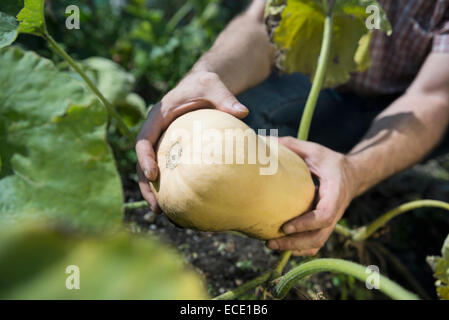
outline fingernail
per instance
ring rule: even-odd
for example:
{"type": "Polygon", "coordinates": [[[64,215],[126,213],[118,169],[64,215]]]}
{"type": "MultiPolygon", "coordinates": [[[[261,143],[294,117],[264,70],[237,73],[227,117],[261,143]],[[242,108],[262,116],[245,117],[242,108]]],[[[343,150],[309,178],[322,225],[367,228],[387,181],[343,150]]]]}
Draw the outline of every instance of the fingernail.
{"type": "Polygon", "coordinates": [[[147,179],[149,179],[150,176],[149,171],[148,169],[144,169],[144,174],[147,179]]]}
{"type": "Polygon", "coordinates": [[[155,167],[151,167],[150,172],[150,180],[153,181],[157,179],[158,173],[158,169],[155,167]]]}
{"type": "Polygon", "coordinates": [[[157,175],[157,169],[153,167],[150,166],[148,162],[147,161],[144,165],[143,171],[145,176],[148,180],[153,181],[156,179],[157,175]]]}
{"type": "Polygon", "coordinates": [[[279,245],[278,245],[277,241],[273,240],[270,240],[268,243],[268,247],[273,250],[277,250],[279,249],[279,245]]]}
{"type": "Polygon", "coordinates": [[[248,109],[244,106],[241,104],[237,102],[235,102],[232,106],[232,108],[238,112],[248,112],[248,109]]]}
{"type": "Polygon", "coordinates": [[[289,234],[295,233],[296,232],[296,228],[292,225],[286,225],[283,229],[284,233],[289,234]]]}

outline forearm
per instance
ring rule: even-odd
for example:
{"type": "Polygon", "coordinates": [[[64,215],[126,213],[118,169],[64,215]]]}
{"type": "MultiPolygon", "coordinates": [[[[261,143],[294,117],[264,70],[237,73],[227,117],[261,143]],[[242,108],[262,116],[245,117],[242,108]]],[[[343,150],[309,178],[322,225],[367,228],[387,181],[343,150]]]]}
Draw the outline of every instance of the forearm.
{"type": "Polygon", "coordinates": [[[354,196],[358,196],[373,186],[385,179],[407,168],[423,159],[438,143],[441,139],[449,122],[449,109],[447,100],[437,95],[426,95],[409,93],[401,97],[377,117],[366,136],[347,156],[353,173],[354,189],[354,196]]]}
{"type": "Polygon", "coordinates": [[[273,54],[266,29],[263,20],[263,12],[265,1],[261,0],[255,0],[247,11],[233,20],[220,35],[215,42],[212,48],[200,58],[191,71],[208,71],[216,73],[232,93],[236,95],[250,88],[266,79],[270,73],[273,62],[273,54]]]}

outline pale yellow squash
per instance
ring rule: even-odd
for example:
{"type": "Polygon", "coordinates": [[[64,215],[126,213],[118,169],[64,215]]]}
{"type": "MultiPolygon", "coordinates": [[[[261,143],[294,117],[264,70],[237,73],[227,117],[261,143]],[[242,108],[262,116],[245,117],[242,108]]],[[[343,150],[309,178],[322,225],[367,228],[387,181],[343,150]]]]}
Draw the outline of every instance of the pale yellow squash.
{"type": "Polygon", "coordinates": [[[283,236],[281,225],[308,210],[312,204],[315,189],[311,174],[303,160],[289,149],[277,143],[276,139],[259,136],[242,121],[226,113],[210,109],[204,109],[185,114],[174,121],[160,139],[157,150],[157,156],[160,172],[158,181],[150,185],[161,208],[169,218],[180,226],[207,231],[238,231],[259,239],[271,239],[283,236]],[[261,157],[253,151],[264,151],[261,157]]]}

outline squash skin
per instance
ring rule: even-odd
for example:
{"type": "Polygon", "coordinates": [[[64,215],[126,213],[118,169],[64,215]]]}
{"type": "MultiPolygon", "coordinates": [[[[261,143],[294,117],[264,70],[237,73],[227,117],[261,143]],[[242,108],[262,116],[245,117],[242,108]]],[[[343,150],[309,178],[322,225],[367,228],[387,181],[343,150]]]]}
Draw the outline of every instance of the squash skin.
{"type": "MultiPolygon", "coordinates": [[[[242,121],[229,114],[214,109],[201,109],[186,114],[176,119],[168,128],[159,141],[157,148],[157,157],[160,174],[157,181],[149,183],[161,209],[172,221],[181,226],[206,231],[238,231],[255,238],[266,240],[284,236],[280,226],[310,209],[315,195],[315,187],[309,170],[301,158],[283,145],[278,144],[278,167],[276,173],[271,175],[260,175],[260,169],[265,167],[258,162],[250,165],[246,155],[244,164],[187,163],[186,159],[195,155],[192,139],[188,134],[175,134],[179,129],[191,134],[195,129],[193,123],[200,124],[203,130],[214,129],[223,132],[230,129],[243,131],[260,144],[266,145],[269,138],[259,136],[253,131],[244,131],[250,128],[242,121]]],[[[205,154],[205,145],[212,145],[216,142],[225,143],[229,141],[223,133],[222,139],[202,143],[201,157],[205,154]]],[[[248,143],[245,143],[244,151],[248,149],[248,143]]],[[[238,152],[234,144],[234,155],[238,152]]],[[[267,149],[272,150],[269,143],[267,149]]]]}

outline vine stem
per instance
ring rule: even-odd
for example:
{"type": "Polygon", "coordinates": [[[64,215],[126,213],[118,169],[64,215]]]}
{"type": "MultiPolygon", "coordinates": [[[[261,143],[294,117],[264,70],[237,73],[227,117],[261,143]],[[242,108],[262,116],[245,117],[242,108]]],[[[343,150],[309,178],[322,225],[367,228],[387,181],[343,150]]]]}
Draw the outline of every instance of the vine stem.
{"type": "MultiPolygon", "coordinates": [[[[278,298],[283,298],[295,284],[296,282],[305,277],[316,273],[328,271],[333,272],[343,273],[354,277],[361,281],[367,282],[367,280],[373,273],[366,273],[366,267],[349,261],[338,259],[317,259],[302,264],[296,267],[279,279],[279,280],[273,291],[274,295],[278,298]]],[[[379,274],[379,290],[391,298],[399,300],[415,300],[420,299],[415,295],[384,276],[379,274]]]]}
{"type": "Polygon", "coordinates": [[[346,237],[351,237],[352,239],[352,235],[354,231],[351,229],[343,226],[339,224],[337,224],[334,231],[337,233],[346,237]]]}
{"type": "Polygon", "coordinates": [[[48,32],[44,32],[43,36],[50,44],[69,64],[82,78],[85,81],[87,85],[92,91],[99,99],[105,107],[110,115],[117,120],[120,131],[134,144],[135,138],[121,117],[112,105],[104,96],[89,78],[86,74],[70,56],[53,38],[48,32]]]}
{"type": "Polygon", "coordinates": [[[418,200],[410,202],[401,205],[387,212],[378,218],[368,225],[360,228],[354,231],[351,238],[355,242],[364,241],[380,228],[382,227],[392,219],[397,216],[408,211],[419,208],[426,207],[431,207],[444,209],[449,211],[449,203],[441,201],[435,200],[418,200]]]}
{"type": "Polygon", "coordinates": [[[327,12],[324,24],[324,31],[320,55],[318,61],[317,69],[315,74],[310,92],[303,113],[298,133],[298,139],[307,141],[314,112],[319,95],[325,80],[326,72],[330,57],[332,39],[333,29],[333,19],[332,8],[329,8],[328,0],[323,0],[323,5],[327,12]]]}
{"type": "MultiPolygon", "coordinates": [[[[401,214],[414,209],[425,207],[432,207],[444,209],[449,211],[449,203],[436,200],[427,200],[418,200],[403,204],[387,212],[367,226],[354,230],[343,226],[339,224],[336,225],[335,232],[349,238],[355,242],[359,242],[365,240],[376,231],[395,217],[401,214]]],[[[269,280],[279,279],[285,266],[288,262],[291,255],[291,251],[285,251],[282,254],[274,268],[266,272],[260,276],[231,291],[225,293],[215,298],[216,299],[234,299],[240,296],[246,292],[269,280]]],[[[328,259],[319,259],[311,261],[324,260],[330,260],[328,259]]],[[[343,266],[341,272],[345,273],[343,266]]],[[[324,271],[333,271],[331,270],[321,270],[324,271]]],[[[303,264],[298,267],[304,266],[303,264]]],[[[384,277],[386,280],[391,281],[384,277]]]]}
{"type": "Polygon", "coordinates": [[[276,265],[272,271],[272,273],[270,277],[270,280],[273,280],[279,278],[282,274],[283,271],[291,256],[292,251],[286,251],[282,253],[276,265]]]}
{"type": "Polygon", "coordinates": [[[147,207],[149,206],[147,202],[148,201],[138,201],[136,202],[129,202],[124,204],[123,206],[124,210],[139,209],[137,208],[147,207]]]}
{"type": "Polygon", "coordinates": [[[264,283],[269,280],[272,273],[272,270],[270,270],[238,287],[233,290],[231,290],[220,295],[212,299],[215,300],[233,300],[239,297],[248,291],[264,283]]]}
{"type": "MultiPolygon", "coordinates": [[[[255,288],[269,280],[273,281],[281,276],[283,271],[291,256],[291,251],[284,251],[279,259],[276,264],[274,268],[267,271],[261,275],[253,279],[234,289],[224,293],[214,298],[213,300],[231,300],[235,299],[239,297],[248,291],[255,288]]],[[[335,231],[345,236],[349,236],[351,230],[344,227],[340,225],[337,225],[335,231]]]]}

